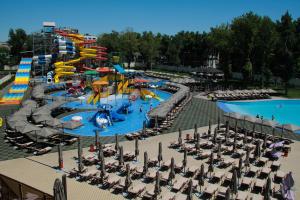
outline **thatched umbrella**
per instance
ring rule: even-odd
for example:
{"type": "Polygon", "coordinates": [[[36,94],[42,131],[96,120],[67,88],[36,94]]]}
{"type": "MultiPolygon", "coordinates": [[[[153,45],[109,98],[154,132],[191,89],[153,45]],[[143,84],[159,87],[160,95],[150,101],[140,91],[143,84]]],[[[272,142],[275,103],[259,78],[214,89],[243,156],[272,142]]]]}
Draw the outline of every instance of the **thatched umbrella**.
{"type": "Polygon", "coordinates": [[[154,190],[155,197],[156,197],[160,194],[161,190],[160,183],[160,174],[158,170],[156,173],[155,187],[154,190]]]}
{"type": "Polygon", "coordinates": [[[178,136],[178,144],[181,145],[182,143],[182,132],[180,127],[178,130],[179,135],[178,136]]]}
{"type": "Polygon", "coordinates": [[[217,156],[218,160],[220,160],[222,156],[221,147],[222,143],[221,145],[221,141],[218,142],[217,156]]]}
{"type": "Polygon", "coordinates": [[[205,179],[204,175],[205,176],[204,172],[205,174],[204,169],[204,164],[202,163],[200,168],[200,172],[198,176],[198,182],[200,189],[200,193],[201,191],[201,187],[204,186],[204,177],[205,179]]]}
{"type": "Polygon", "coordinates": [[[213,140],[214,145],[216,143],[217,135],[217,131],[218,130],[214,129],[213,140]]]}
{"type": "Polygon", "coordinates": [[[125,183],[124,190],[127,192],[128,189],[132,183],[131,177],[130,174],[130,165],[128,164],[126,164],[126,174],[125,183]]]}
{"type": "Polygon", "coordinates": [[[193,182],[191,178],[188,183],[187,200],[192,200],[193,198],[193,182]]]}
{"type": "Polygon", "coordinates": [[[225,200],[231,200],[230,195],[231,195],[231,191],[229,187],[228,187],[226,191],[225,198],[225,200]]]}
{"type": "Polygon", "coordinates": [[[63,167],[63,161],[62,146],[60,142],[58,145],[58,160],[59,166],[58,164],[59,169],[62,169],[63,167]]]}
{"type": "Polygon", "coordinates": [[[244,164],[245,167],[249,167],[250,165],[250,159],[249,161],[250,157],[250,149],[248,148],[246,148],[246,155],[245,159],[244,164]]]}
{"type": "Polygon", "coordinates": [[[54,199],[55,200],[66,200],[66,197],[64,188],[61,181],[59,181],[61,180],[57,178],[54,183],[53,189],[54,199]]]}
{"type": "Polygon", "coordinates": [[[225,132],[228,133],[229,131],[229,121],[227,119],[225,123],[225,129],[226,127],[225,132]]]}
{"type": "Polygon", "coordinates": [[[185,174],[186,171],[187,161],[187,151],[185,148],[184,153],[184,157],[182,163],[183,169],[185,174]]]}
{"type": "Polygon", "coordinates": [[[175,177],[175,164],[173,156],[171,159],[170,172],[169,171],[168,183],[169,181],[172,185],[172,181],[175,177]]]}
{"type": "Polygon", "coordinates": [[[159,167],[162,160],[163,160],[162,151],[162,144],[163,143],[159,142],[159,148],[158,153],[158,157],[159,167]]]}
{"type": "Polygon", "coordinates": [[[209,123],[208,127],[209,125],[208,130],[208,137],[212,136],[211,135],[211,120],[209,118],[209,123]]]}
{"type": "Polygon", "coordinates": [[[264,151],[267,147],[267,134],[265,131],[264,136],[262,148],[264,151]]]}
{"type": "Polygon", "coordinates": [[[195,141],[197,136],[196,135],[198,134],[197,125],[196,123],[194,126],[194,141],[195,141]]]}
{"type": "Polygon", "coordinates": [[[237,170],[237,174],[238,180],[241,179],[242,175],[243,161],[241,156],[239,159],[239,161],[237,170]]]}
{"type": "Polygon", "coordinates": [[[154,125],[156,133],[158,133],[158,126],[159,128],[158,121],[158,116],[156,114],[155,119],[155,127],[154,125]]]}
{"type": "Polygon", "coordinates": [[[269,176],[268,175],[267,181],[265,186],[264,199],[265,200],[270,200],[271,194],[270,195],[271,187],[271,180],[269,176]]]}
{"type": "Polygon", "coordinates": [[[105,159],[106,158],[102,157],[101,165],[99,166],[101,166],[100,171],[100,176],[102,185],[104,183],[104,179],[106,174],[105,165],[105,159]]]}
{"type": "Polygon", "coordinates": [[[99,137],[99,130],[95,130],[95,147],[97,148],[98,147],[99,137]]]}
{"type": "Polygon", "coordinates": [[[196,142],[195,147],[197,151],[198,153],[200,149],[200,136],[198,132],[196,135],[196,142]]]}
{"type": "Polygon", "coordinates": [[[261,148],[260,141],[257,141],[256,146],[254,152],[254,158],[258,159],[261,155],[261,148]]]}
{"type": "Polygon", "coordinates": [[[118,134],[115,134],[115,151],[117,152],[119,149],[119,145],[118,134]]]}
{"type": "Polygon", "coordinates": [[[143,172],[144,176],[148,171],[148,155],[146,150],[144,153],[144,159],[143,172]]]}
{"type": "Polygon", "coordinates": [[[237,178],[237,172],[235,168],[233,171],[233,173],[232,178],[230,184],[230,188],[233,194],[236,194],[238,189],[237,178]]]}
{"type": "Polygon", "coordinates": [[[246,145],[248,140],[247,135],[247,131],[245,131],[243,138],[243,144],[246,145]]]}
{"type": "Polygon", "coordinates": [[[217,123],[217,130],[220,130],[220,116],[218,114],[217,123]]]}
{"type": "Polygon", "coordinates": [[[119,149],[119,167],[122,167],[124,164],[124,157],[123,150],[123,146],[120,146],[119,149]]]}
{"type": "Polygon", "coordinates": [[[212,172],[214,171],[214,167],[213,163],[214,159],[214,155],[212,151],[209,159],[208,173],[209,171],[211,177],[212,172]]]}
{"type": "Polygon", "coordinates": [[[135,138],[135,152],[136,162],[138,159],[139,151],[139,147],[138,138],[135,138]]]}
{"type": "Polygon", "coordinates": [[[67,176],[68,175],[64,174],[62,176],[62,183],[64,190],[64,192],[67,200],[67,176]]]}
{"type": "Polygon", "coordinates": [[[81,141],[81,137],[78,137],[78,171],[81,172],[82,171],[84,167],[82,161],[82,148],[81,141]]]}
{"type": "Polygon", "coordinates": [[[102,162],[104,156],[103,147],[102,143],[100,141],[98,144],[98,158],[99,162],[102,162]]]}

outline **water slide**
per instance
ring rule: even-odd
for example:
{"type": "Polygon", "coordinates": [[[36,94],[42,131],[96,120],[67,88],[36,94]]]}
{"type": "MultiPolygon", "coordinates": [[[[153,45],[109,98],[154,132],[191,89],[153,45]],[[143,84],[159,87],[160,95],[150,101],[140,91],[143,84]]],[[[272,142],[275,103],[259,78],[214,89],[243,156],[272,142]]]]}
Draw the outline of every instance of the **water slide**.
{"type": "Polygon", "coordinates": [[[146,96],[151,96],[149,97],[154,98],[160,101],[163,101],[163,99],[162,99],[153,92],[150,91],[145,89],[141,89],[141,96],[144,100],[148,97],[146,96]]]}
{"type": "Polygon", "coordinates": [[[125,102],[120,106],[122,107],[119,107],[116,111],[117,113],[122,114],[132,113],[133,111],[133,109],[131,107],[131,103],[127,102],[125,102]]]}
{"type": "Polygon", "coordinates": [[[30,74],[31,68],[32,58],[22,58],[18,67],[17,73],[16,73],[14,82],[12,86],[9,90],[0,100],[0,104],[4,104],[9,105],[7,104],[16,105],[20,104],[23,98],[25,92],[27,91],[30,78],[30,74]]]}
{"type": "Polygon", "coordinates": [[[97,112],[96,113],[91,119],[96,125],[97,126],[101,128],[108,125],[112,125],[112,122],[117,122],[126,120],[125,119],[125,117],[121,115],[114,111],[106,110],[102,110],[97,112]]]}

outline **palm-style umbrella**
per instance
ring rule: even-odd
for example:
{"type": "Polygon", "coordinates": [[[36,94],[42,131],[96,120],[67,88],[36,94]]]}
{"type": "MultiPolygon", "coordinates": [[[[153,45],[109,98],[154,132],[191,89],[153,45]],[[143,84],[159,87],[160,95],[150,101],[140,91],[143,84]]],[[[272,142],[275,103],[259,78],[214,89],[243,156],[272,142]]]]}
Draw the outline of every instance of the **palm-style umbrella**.
{"type": "Polygon", "coordinates": [[[98,145],[98,159],[101,164],[102,162],[104,157],[103,146],[101,142],[99,142],[98,145]]]}
{"type": "Polygon", "coordinates": [[[245,159],[244,164],[245,167],[249,167],[250,165],[250,159],[249,161],[250,157],[250,149],[248,148],[246,148],[246,155],[245,159]]]}
{"type": "Polygon", "coordinates": [[[173,156],[171,159],[170,172],[169,171],[168,183],[169,181],[172,185],[172,181],[175,177],[175,164],[173,156]]]}
{"type": "Polygon", "coordinates": [[[26,123],[25,126],[24,126],[18,130],[19,132],[23,133],[23,134],[32,132],[39,131],[42,129],[32,124],[28,123],[26,123]]]}
{"type": "Polygon", "coordinates": [[[218,160],[220,160],[222,156],[221,149],[221,141],[219,141],[218,146],[217,152],[217,156],[218,160]]]}
{"type": "Polygon", "coordinates": [[[57,178],[54,183],[53,189],[54,199],[55,200],[66,200],[65,190],[60,179],[57,178]]]}
{"type": "Polygon", "coordinates": [[[197,153],[200,149],[200,136],[198,132],[196,135],[196,142],[195,147],[197,151],[197,153]]]}
{"type": "Polygon", "coordinates": [[[212,136],[211,135],[211,120],[209,118],[209,123],[208,127],[209,125],[208,130],[208,137],[212,136]]]}
{"type": "Polygon", "coordinates": [[[182,132],[180,127],[178,130],[179,135],[178,136],[178,144],[181,145],[182,143],[182,132]]]}
{"type": "Polygon", "coordinates": [[[160,174],[158,170],[156,173],[156,177],[155,184],[154,193],[156,197],[160,194],[161,190],[160,185],[160,174]]]}
{"type": "Polygon", "coordinates": [[[99,139],[99,130],[95,130],[95,147],[97,148],[98,147],[99,139]]]}
{"type": "Polygon", "coordinates": [[[62,169],[63,167],[63,161],[62,146],[60,142],[58,145],[58,160],[59,166],[58,164],[59,169],[62,169]]]}
{"type": "Polygon", "coordinates": [[[148,155],[146,150],[144,153],[144,159],[143,172],[144,176],[148,171],[148,155]]]}
{"type": "Polygon", "coordinates": [[[229,187],[228,187],[226,191],[225,198],[225,200],[232,200],[230,199],[231,191],[229,187]]]}
{"type": "Polygon", "coordinates": [[[237,172],[235,168],[233,171],[233,173],[232,178],[230,184],[230,188],[233,194],[236,194],[238,189],[237,178],[237,172]]]}
{"type": "Polygon", "coordinates": [[[196,135],[198,134],[197,125],[196,123],[194,126],[194,141],[195,141],[197,136],[196,135]]]}
{"type": "Polygon", "coordinates": [[[106,173],[105,166],[105,158],[103,155],[101,163],[100,167],[101,166],[100,170],[100,174],[101,182],[103,185],[106,173]]]}
{"type": "Polygon", "coordinates": [[[211,175],[214,170],[214,164],[213,166],[214,159],[214,155],[212,151],[209,159],[208,173],[209,171],[211,177],[211,175]]]}
{"type": "Polygon", "coordinates": [[[260,141],[257,141],[256,146],[254,152],[254,158],[258,159],[261,155],[261,148],[260,141]]]}
{"type": "Polygon", "coordinates": [[[193,182],[191,178],[188,183],[187,199],[188,200],[192,200],[193,198],[193,182]]]}
{"type": "Polygon", "coordinates": [[[138,159],[139,151],[139,147],[138,138],[136,138],[135,141],[135,152],[136,162],[138,159]]]}
{"type": "Polygon", "coordinates": [[[81,172],[82,172],[83,168],[82,157],[82,148],[81,141],[81,137],[78,137],[78,171],[81,172]]]}
{"type": "Polygon", "coordinates": [[[119,149],[119,145],[118,134],[115,134],[115,151],[117,152],[119,149]]]}
{"type": "Polygon", "coordinates": [[[162,152],[162,144],[163,143],[159,142],[158,156],[159,167],[160,165],[160,164],[163,159],[162,152]]]}
{"type": "Polygon", "coordinates": [[[201,187],[204,186],[204,174],[205,176],[204,172],[205,174],[204,169],[204,164],[202,163],[200,168],[200,172],[198,176],[198,182],[200,189],[200,193],[201,191],[201,187]]]}
{"type": "Polygon", "coordinates": [[[120,146],[119,149],[119,167],[122,167],[124,164],[124,157],[123,150],[123,146],[120,146]]]}
{"type": "Polygon", "coordinates": [[[131,177],[130,174],[130,165],[128,164],[126,164],[126,172],[125,185],[124,189],[126,192],[132,183],[131,177]]]}
{"type": "Polygon", "coordinates": [[[271,194],[270,195],[271,187],[271,180],[269,176],[268,175],[267,181],[265,186],[264,199],[265,200],[270,200],[271,194]]]}
{"type": "Polygon", "coordinates": [[[185,148],[184,153],[184,157],[182,163],[183,169],[185,174],[186,171],[187,161],[187,151],[185,148]]]}

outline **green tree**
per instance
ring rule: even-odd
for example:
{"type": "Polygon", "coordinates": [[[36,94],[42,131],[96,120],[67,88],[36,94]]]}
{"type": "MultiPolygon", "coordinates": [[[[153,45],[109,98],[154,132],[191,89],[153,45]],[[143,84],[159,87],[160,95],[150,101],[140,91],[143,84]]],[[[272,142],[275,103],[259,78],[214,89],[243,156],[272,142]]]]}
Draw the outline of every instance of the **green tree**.
{"type": "Polygon", "coordinates": [[[13,57],[13,62],[14,64],[18,63],[21,57],[21,52],[27,49],[25,45],[27,40],[27,36],[25,31],[22,29],[15,29],[17,30],[10,29],[9,34],[9,38],[8,43],[10,46],[11,47],[10,52],[13,57]]]}
{"type": "Polygon", "coordinates": [[[160,38],[155,36],[152,32],[143,32],[139,42],[139,50],[145,63],[146,63],[146,68],[149,69],[158,57],[159,53],[160,38]]]}
{"type": "Polygon", "coordinates": [[[244,66],[243,65],[243,69],[242,72],[245,85],[247,88],[247,86],[249,82],[252,78],[253,67],[252,66],[251,60],[248,57],[247,60],[244,66]]]}
{"type": "Polygon", "coordinates": [[[9,62],[9,49],[5,47],[0,47],[0,70],[3,70],[4,65],[8,64],[9,62]]]}

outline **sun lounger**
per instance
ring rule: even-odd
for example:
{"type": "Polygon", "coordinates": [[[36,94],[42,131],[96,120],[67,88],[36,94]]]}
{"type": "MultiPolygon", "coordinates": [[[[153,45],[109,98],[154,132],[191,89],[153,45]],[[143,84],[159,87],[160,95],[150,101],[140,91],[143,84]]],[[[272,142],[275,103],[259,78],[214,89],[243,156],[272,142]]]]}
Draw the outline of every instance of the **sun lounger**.
{"type": "Polygon", "coordinates": [[[248,172],[253,174],[256,175],[260,172],[260,168],[259,168],[255,166],[251,166],[248,172]]]}
{"type": "Polygon", "coordinates": [[[143,166],[138,166],[134,169],[133,173],[133,177],[141,177],[143,173],[143,166]]]}
{"type": "Polygon", "coordinates": [[[263,169],[262,167],[260,174],[262,175],[266,175],[270,174],[272,170],[270,170],[272,169],[268,167],[264,167],[263,169]]]}
{"type": "Polygon", "coordinates": [[[281,165],[280,161],[273,161],[272,165],[271,163],[271,168],[275,170],[278,170],[279,169],[281,165]]]}
{"type": "Polygon", "coordinates": [[[169,180],[169,171],[167,171],[162,173],[161,174],[160,181],[165,184],[167,184],[169,180]]]}
{"type": "Polygon", "coordinates": [[[248,192],[238,190],[238,192],[236,196],[236,200],[248,200],[249,198],[248,192]]]}
{"type": "Polygon", "coordinates": [[[243,177],[241,180],[241,184],[242,186],[246,186],[248,188],[252,188],[253,181],[254,179],[247,177],[243,177]]]}
{"type": "Polygon", "coordinates": [[[214,184],[209,184],[204,188],[203,192],[204,194],[208,194],[209,196],[214,197],[216,193],[218,190],[218,186],[214,184]]]}
{"type": "Polygon", "coordinates": [[[161,198],[161,200],[175,200],[175,193],[174,193],[167,191],[165,192],[163,192],[161,198]]]}
{"type": "Polygon", "coordinates": [[[210,151],[203,151],[199,153],[198,152],[197,158],[201,159],[205,159],[209,157],[211,153],[210,151]]]}
{"type": "Polygon", "coordinates": [[[125,184],[125,178],[122,179],[116,184],[111,188],[115,189],[113,190],[116,191],[124,192],[125,184]]]}
{"type": "Polygon", "coordinates": [[[170,142],[169,148],[171,148],[175,149],[181,147],[182,144],[183,146],[182,142],[181,144],[177,141],[172,141],[174,142],[170,142]]]}
{"type": "Polygon", "coordinates": [[[180,178],[174,181],[173,185],[172,190],[176,191],[180,191],[188,182],[188,179],[181,177],[180,178]]]}
{"type": "Polygon", "coordinates": [[[75,168],[71,169],[73,170],[68,171],[69,176],[68,174],[68,176],[71,178],[79,176],[79,174],[83,173],[87,171],[87,168],[84,168],[81,172],[79,171],[75,168]]]}
{"type": "Polygon", "coordinates": [[[219,186],[218,189],[217,197],[224,198],[225,198],[227,189],[227,187],[219,186]]]}
{"type": "Polygon", "coordinates": [[[265,185],[266,181],[265,179],[261,179],[257,178],[254,184],[254,187],[258,188],[262,190],[265,185]]]}
{"type": "Polygon", "coordinates": [[[40,155],[45,154],[51,151],[52,149],[52,147],[48,146],[46,147],[38,148],[34,148],[31,150],[35,151],[32,153],[35,155],[40,155]]]}
{"type": "Polygon", "coordinates": [[[231,158],[226,158],[219,163],[219,167],[224,168],[226,168],[230,166],[234,163],[235,163],[235,160],[231,158]]]}
{"type": "Polygon", "coordinates": [[[111,160],[113,161],[110,161],[106,163],[105,162],[105,167],[108,172],[115,171],[116,171],[119,166],[117,161],[111,160]]]}
{"type": "Polygon", "coordinates": [[[192,167],[188,167],[186,171],[186,174],[191,175],[193,175],[197,173],[199,169],[199,167],[195,166],[190,166],[192,167]]]}
{"type": "Polygon", "coordinates": [[[155,179],[156,175],[156,171],[154,170],[150,170],[145,174],[145,178],[152,181],[155,179]]]}
{"type": "Polygon", "coordinates": [[[120,182],[121,178],[119,176],[113,175],[109,175],[107,179],[105,180],[103,186],[104,184],[104,187],[112,188],[113,186],[120,182]]]}
{"type": "Polygon", "coordinates": [[[224,176],[225,176],[225,172],[223,171],[216,171],[218,172],[214,172],[212,176],[213,179],[217,179],[219,183],[220,180],[221,182],[224,176]]]}
{"type": "Polygon", "coordinates": [[[155,167],[156,166],[158,162],[157,158],[149,158],[148,163],[148,167],[155,167]]]}
{"type": "Polygon", "coordinates": [[[80,174],[79,173],[79,177],[77,179],[81,181],[87,181],[91,179],[95,176],[100,173],[98,170],[94,169],[95,170],[87,170],[84,172],[80,174]]]}
{"type": "Polygon", "coordinates": [[[277,171],[276,172],[274,175],[275,180],[278,180],[278,182],[281,182],[285,176],[287,174],[284,172],[279,170],[277,171]]]}
{"type": "Polygon", "coordinates": [[[86,156],[83,156],[83,161],[82,162],[86,165],[92,165],[97,163],[98,161],[98,160],[95,156],[94,154],[90,154],[86,156]]]}
{"type": "Polygon", "coordinates": [[[258,161],[258,162],[264,166],[268,161],[269,159],[265,157],[260,157],[258,161]]]}
{"type": "Polygon", "coordinates": [[[171,164],[171,160],[166,160],[168,161],[163,161],[161,164],[161,169],[169,169],[169,168],[171,164]]]}
{"type": "Polygon", "coordinates": [[[178,193],[177,195],[176,193],[175,200],[187,200],[187,195],[181,194],[183,193],[178,193]]]}
{"type": "Polygon", "coordinates": [[[155,197],[155,188],[153,185],[151,188],[146,190],[146,191],[143,195],[143,199],[154,199],[155,197]]]}
{"type": "Polygon", "coordinates": [[[130,186],[128,189],[128,191],[129,195],[130,195],[135,198],[136,197],[140,195],[146,188],[147,187],[143,184],[141,183],[139,184],[134,186],[130,186]]]}

